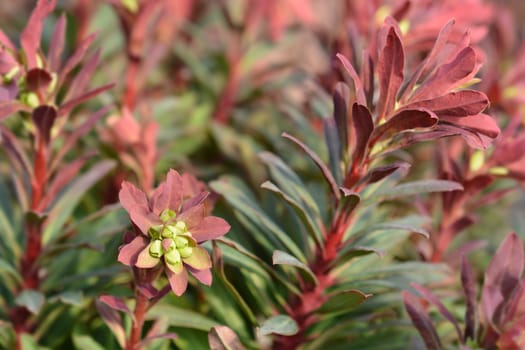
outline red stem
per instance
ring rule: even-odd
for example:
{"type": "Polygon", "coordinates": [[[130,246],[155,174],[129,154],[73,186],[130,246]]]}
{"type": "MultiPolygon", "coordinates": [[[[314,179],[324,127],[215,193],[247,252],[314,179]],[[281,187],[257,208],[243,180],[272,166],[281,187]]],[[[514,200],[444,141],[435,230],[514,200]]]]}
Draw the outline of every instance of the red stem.
{"type": "Polygon", "coordinates": [[[134,313],[134,317],[135,319],[133,323],[129,340],[127,342],[125,349],[128,350],[138,350],[138,346],[141,340],[146,311],[148,310],[148,298],[137,289],[135,291],[135,297],[136,303],[134,313]]]}

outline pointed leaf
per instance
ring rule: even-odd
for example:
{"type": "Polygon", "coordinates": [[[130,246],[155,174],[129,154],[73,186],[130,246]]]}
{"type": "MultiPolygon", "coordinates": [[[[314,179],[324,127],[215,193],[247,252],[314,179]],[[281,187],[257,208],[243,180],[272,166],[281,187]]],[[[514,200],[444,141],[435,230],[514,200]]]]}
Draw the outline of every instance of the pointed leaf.
{"type": "Polygon", "coordinates": [[[97,299],[101,302],[107,305],[113,309],[119,311],[121,311],[127,314],[133,318],[133,314],[132,312],[122,299],[116,296],[108,295],[102,295],[97,299]]]}
{"type": "Polygon", "coordinates": [[[65,291],[53,297],[53,301],[55,299],[65,304],[77,306],[81,306],[82,304],[83,298],[84,296],[82,291],[65,291]]]}
{"type": "Polygon", "coordinates": [[[306,145],[294,137],[286,133],[283,133],[282,136],[290,140],[298,145],[314,162],[321,171],[325,179],[329,185],[335,198],[339,199],[340,196],[337,184],[331,172],[328,168],[315,152],[306,145]]]}
{"type": "Polygon", "coordinates": [[[517,234],[513,232],[506,237],[497,250],[486,271],[481,300],[482,306],[487,322],[491,323],[499,321],[494,319],[496,310],[509,300],[513,290],[518,285],[523,273],[525,261],[523,243],[517,234]]]}
{"type": "Polygon", "coordinates": [[[208,334],[208,342],[211,350],[244,350],[244,347],[233,330],[226,326],[221,325],[212,327],[208,334]]]}
{"type": "Polygon", "coordinates": [[[27,289],[24,290],[16,297],[15,302],[16,305],[21,306],[27,308],[30,312],[37,315],[44,304],[45,300],[45,296],[40,292],[35,290],[27,289]]]}
{"type": "Polygon", "coordinates": [[[376,128],[375,129],[371,137],[371,143],[374,143],[382,139],[387,139],[403,131],[424,128],[430,128],[437,124],[439,119],[437,117],[432,111],[425,109],[406,109],[398,112],[387,121],[376,128]]]}
{"type": "Polygon", "coordinates": [[[103,320],[110,329],[117,340],[118,344],[124,349],[126,341],[126,336],[125,331],[122,325],[122,319],[119,313],[115,310],[111,308],[106,304],[96,300],[95,304],[98,311],[103,320]]]}
{"type": "Polygon", "coordinates": [[[54,239],[59,235],[59,230],[68,219],[78,203],[85,194],[87,190],[97,182],[116,166],[114,161],[103,161],[91,167],[88,171],[77,178],[71,184],[63,193],[49,213],[49,218],[43,234],[43,243],[45,244],[54,239]]]}
{"type": "Polygon", "coordinates": [[[345,313],[355,308],[372,296],[372,294],[366,294],[361,291],[353,289],[341,292],[329,297],[328,301],[327,301],[316,311],[323,314],[329,314],[333,315],[345,313]]]}
{"type": "Polygon", "coordinates": [[[355,145],[353,150],[352,159],[352,163],[354,167],[360,164],[366,152],[367,147],[369,139],[374,129],[374,125],[372,117],[370,112],[366,106],[355,103],[352,107],[352,124],[354,129],[354,133],[356,138],[355,145]]]}
{"type": "Polygon", "coordinates": [[[466,303],[465,320],[465,327],[463,340],[466,342],[469,338],[470,339],[474,340],[476,332],[475,325],[476,327],[477,292],[476,283],[474,275],[471,267],[465,255],[463,255],[461,263],[461,281],[463,289],[465,296],[466,303]]]}
{"type": "Polygon", "coordinates": [[[64,49],[65,37],[66,21],[66,17],[63,13],[58,20],[55,26],[51,37],[50,46],[48,52],[47,60],[48,66],[51,72],[56,72],[60,69],[61,56],[64,49]]]}
{"type": "Polygon", "coordinates": [[[404,77],[403,73],[404,69],[404,49],[400,39],[394,27],[391,27],[386,38],[386,43],[380,54],[378,61],[377,70],[379,78],[379,83],[380,95],[377,104],[377,108],[378,120],[382,120],[386,117],[390,115],[394,108],[398,91],[403,81],[404,77]]]}
{"type": "Polygon", "coordinates": [[[462,84],[474,71],[477,63],[476,60],[476,54],[473,48],[469,47],[464,47],[452,61],[439,67],[436,72],[417,89],[411,99],[413,101],[427,100],[441,95],[454,88],[462,84]]]}
{"type": "Polygon", "coordinates": [[[387,198],[396,198],[409,196],[421,194],[426,193],[438,192],[461,191],[463,190],[463,186],[457,182],[445,180],[418,180],[412,182],[404,183],[388,189],[382,191],[377,195],[383,196],[387,198]]]}
{"type": "Polygon", "coordinates": [[[487,96],[481,92],[473,90],[463,90],[455,92],[451,92],[435,98],[411,103],[403,107],[405,109],[420,109],[422,108],[430,110],[440,118],[443,117],[465,117],[479,114],[489,106],[489,101],[487,96]]]}
{"type": "Polygon", "coordinates": [[[286,202],[291,205],[308,231],[310,235],[314,240],[321,250],[323,246],[322,239],[323,241],[321,229],[317,223],[316,223],[314,218],[311,218],[308,212],[301,203],[299,203],[279,189],[277,186],[269,181],[265,181],[261,186],[263,188],[271,191],[279,195],[286,202]]]}
{"type": "Polygon", "coordinates": [[[258,334],[262,336],[265,335],[274,334],[290,336],[296,334],[299,330],[297,323],[293,319],[286,315],[278,315],[270,318],[264,321],[261,326],[258,330],[258,334]]]}
{"type": "Polygon", "coordinates": [[[45,19],[52,12],[56,5],[56,0],[38,0],[35,8],[32,12],[27,24],[20,37],[20,41],[28,62],[29,69],[37,66],[37,59],[38,49],[40,46],[40,41],[45,19]]]}
{"type": "Polygon", "coordinates": [[[366,99],[362,83],[357,73],[352,65],[345,56],[339,53],[336,56],[342,64],[344,68],[344,71],[350,79],[347,79],[348,82],[352,81],[356,97],[356,102],[361,105],[366,105],[366,99]]]}
{"type": "Polygon", "coordinates": [[[349,89],[347,85],[339,81],[334,88],[333,97],[334,111],[333,118],[335,122],[338,135],[339,141],[341,148],[340,152],[343,153],[347,152],[348,148],[348,113],[349,103],[348,98],[350,93],[349,89]]]}
{"type": "Polygon", "coordinates": [[[309,281],[317,285],[318,283],[317,279],[315,275],[307,265],[301,262],[293,256],[283,251],[275,250],[272,257],[272,263],[275,265],[287,265],[296,267],[303,271],[305,276],[309,279],[309,281]]]}
{"type": "Polygon", "coordinates": [[[423,297],[430,303],[434,305],[438,310],[441,315],[450,322],[451,322],[458,336],[458,339],[462,340],[462,333],[459,326],[458,322],[450,312],[436,296],[427,289],[420,285],[416,283],[411,283],[411,286],[423,297]]]}
{"type": "Polygon", "coordinates": [[[407,291],[403,291],[402,294],[405,307],[414,325],[420,334],[428,350],[439,350],[442,348],[439,338],[430,318],[423,309],[418,299],[407,291]]]}

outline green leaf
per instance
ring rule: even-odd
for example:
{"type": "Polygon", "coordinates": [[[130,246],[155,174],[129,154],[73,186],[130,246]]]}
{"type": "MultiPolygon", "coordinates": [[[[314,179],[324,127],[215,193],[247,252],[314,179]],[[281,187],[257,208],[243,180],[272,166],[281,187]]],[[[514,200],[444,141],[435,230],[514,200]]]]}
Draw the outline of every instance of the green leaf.
{"type": "Polygon", "coordinates": [[[345,313],[353,309],[362,303],[367,299],[373,295],[369,294],[366,294],[358,290],[352,289],[338,293],[333,296],[316,311],[323,314],[329,314],[333,315],[345,313]]]}
{"type": "Polygon", "coordinates": [[[51,350],[51,349],[47,347],[39,346],[37,341],[34,339],[32,335],[26,333],[22,333],[21,338],[21,345],[22,350],[51,350]]]}
{"type": "Polygon", "coordinates": [[[160,317],[165,317],[171,326],[195,329],[205,331],[209,331],[213,327],[217,325],[217,322],[191,310],[177,307],[171,305],[163,304],[155,307],[148,311],[147,318],[155,320],[160,317]]]}
{"type": "Polygon", "coordinates": [[[107,160],[99,163],[92,167],[84,174],[75,179],[65,191],[50,211],[49,215],[48,224],[45,229],[42,239],[44,244],[46,244],[50,241],[57,238],[60,230],[64,224],[70,217],[78,204],[87,191],[97,182],[116,166],[116,162],[107,160]]]}
{"type": "Polygon", "coordinates": [[[286,194],[274,184],[270,181],[266,181],[260,186],[263,188],[271,191],[275,193],[281,197],[286,202],[291,205],[308,231],[308,232],[317,245],[321,248],[323,247],[322,238],[322,234],[320,229],[314,218],[313,219],[303,205],[299,203],[291,197],[286,194]]]}
{"type": "Polygon", "coordinates": [[[400,184],[392,188],[384,190],[380,192],[376,193],[376,196],[380,196],[387,199],[391,199],[396,198],[409,196],[426,193],[439,192],[459,191],[463,190],[463,186],[457,182],[445,180],[420,180],[416,181],[405,183],[400,184]]]}
{"type": "Polygon", "coordinates": [[[303,263],[293,256],[283,251],[275,250],[273,254],[272,261],[274,265],[287,265],[296,267],[300,269],[303,273],[303,275],[307,277],[309,281],[317,285],[318,281],[315,275],[307,265],[303,263]]]}
{"type": "Polygon", "coordinates": [[[104,350],[105,348],[97,342],[91,337],[87,335],[73,335],[73,342],[76,349],[83,350],[87,349],[94,350],[104,350]]]}
{"type": "Polygon", "coordinates": [[[293,335],[297,333],[299,329],[297,323],[291,317],[284,315],[278,315],[270,318],[264,321],[258,331],[259,335],[263,335],[276,334],[289,336],[293,335]]]}
{"type": "Polygon", "coordinates": [[[219,325],[212,328],[208,334],[208,339],[209,345],[211,350],[244,350],[244,347],[233,330],[226,326],[219,325]]]}
{"type": "Polygon", "coordinates": [[[24,290],[16,297],[15,302],[16,305],[26,307],[31,313],[36,314],[39,312],[45,301],[44,295],[40,292],[33,290],[28,289],[24,290]]]}
{"type": "MultiPolygon", "coordinates": [[[[220,194],[237,210],[266,233],[267,237],[277,239],[283,246],[302,261],[306,263],[306,258],[301,250],[290,238],[273,220],[269,218],[253,199],[244,192],[249,190],[246,188],[242,188],[238,181],[232,178],[222,178],[209,184],[212,189],[220,194]]],[[[272,246],[271,244],[268,248],[272,246]]]]}
{"type": "Polygon", "coordinates": [[[13,277],[18,281],[22,281],[22,279],[18,271],[12,266],[7,262],[1,258],[0,259],[0,274],[3,272],[5,272],[9,274],[13,277]]]}
{"type": "Polygon", "coordinates": [[[57,300],[65,304],[73,305],[75,306],[79,306],[82,304],[83,298],[84,296],[82,291],[66,291],[61,293],[50,298],[50,301],[54,301],[57,300]]]}
{"type": "Polygon", "coordinates": [[[10,254],[6,251],[2,254],[6,257],[11,256],[11,255],[15,258],[19,258],[21,251],[21,247],[16,237],[16,232],[14,226],[8,216],[4,211],[2,207],[0,207],[0,224],[2,239],[0,244],[0,248],[5,248],[1,250],[8,250],[10,254]]]}

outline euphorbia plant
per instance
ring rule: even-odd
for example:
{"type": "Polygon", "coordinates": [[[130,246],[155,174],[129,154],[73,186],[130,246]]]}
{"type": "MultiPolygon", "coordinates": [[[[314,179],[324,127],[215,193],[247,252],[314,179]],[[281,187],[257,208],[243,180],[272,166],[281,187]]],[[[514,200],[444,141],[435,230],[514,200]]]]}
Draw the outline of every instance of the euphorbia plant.
{"type": "MultiPolygon", "coordinates": [[[[111,327],[120,327],[118,331],[112,330],[123,347],[130,350],[140,348],[148,339],[142,340],[142,331],[146,312],[171,290],[179,297],[187,290],[188,272],[200,282],[208,286],[212,284],[211,261],[208,251],[199,244],[221,237],[229,231],[230,227],[226,221],[218,217],[207,215],[206,200],[208,192],[192,192],[195,188],[185,188],[182,176],[174,170],[170,170],[165,181],[158,186],[150,197],[129,182],[123,182],[119,197],[121,204],[128,212],[135,231],[125,233],[124,244],[120,247],[118,261],[133,268],[134,286],[135,305],[133,314],[118,297],[102,296],[98,304],[101,315],[111,327]],[[113,326],[111,320],[117,310],[127,312],[132,316],[133,324],[129,337],[125,340],[121,337],[124,329],[122,325],[113,326]],[[169,283],[159,289],[155,287],[162,272],[166,274],[169,283]],[[114,309],[109,311],[108,306],[114,309]]],[[[152,338],[158,338],[159,334],[147,334],[152,338]]]]}

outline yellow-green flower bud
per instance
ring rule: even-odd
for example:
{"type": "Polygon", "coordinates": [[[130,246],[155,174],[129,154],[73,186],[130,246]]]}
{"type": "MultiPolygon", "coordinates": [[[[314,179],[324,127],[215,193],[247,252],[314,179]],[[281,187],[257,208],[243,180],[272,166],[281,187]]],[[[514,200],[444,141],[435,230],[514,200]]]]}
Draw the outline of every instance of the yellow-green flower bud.
{"type": "Polygon", "coordinates": [[[161,237],[161,232],[163,232],[164,228],[164,226],[162,225],[155,225],[151,227],[150,227],[148,231],[148,233],[150,236],[151,237],[157,239],[161,237]]]}
{"type": "Polygon", "coordinates": [[[470,170],[474,172],[480,170],[483,166],[485,162],[485,155],[483,151],[477,150],[475,151],[474,151],[470,159],[470,170]]]}
{"type": "Polygon", "coordinates": [[[174,239],[173,239],[177,248],[183,248],[188,247],[189,243],[188,242],[188,238],[183,236],[175,236],[174,239]]]}
{"type": "Polygon", "coordinates": [[[35,108],[39,106],[40,102],[38,97],[36,93],[32,92],[25,92],[27,93],[22,93],[20,96],[20,101],[26,105],[32,108],[35,108]]]}
{"type": "Polygon", "coordinates": [[[181,262],[181,255],[178,250],[174,249],[164,255],[167,263],[173,265],[177,264],[181,262]]]}
{"type": "Polygon", "coordinates": [[[150,255],[155,258],[159,258],[161,257],[163,253],[162,248],[162,244],[161,240],[153,240],[150,244],[149,251],[150,255]]]}
{"type": "Polygon", "coordinates": [[[20,68],[19,66],[15,66],[8,72],[3,76],[3,80],[4,84],[9,84],[15,76],[20,70],[20,68]]]}
{"type": "Polygon", "coordinates": [[[51,73],[51,77],[52,79],[47,89],[47,92],[50,93],[51,93],[56,89],[58,81],[58,77],[56,73],[51,73]]]}
{"type": "Polygon", "coordinates": [[[181,257],[184,258],[189,258],[192,254],[192,252],[193,248],[188,246],[183,248],[177,249],[180,254],[181,257]]]}
{"type": "Polygon", "coordinates": [[[160,215],[160,219],[164,222],[166,222],[176,217],[176,213],[172,210],[170,209],[166,209],[162,211],[160,215]]]}
{"type": "Polygon", "coordinates": [[[164,228],[161,235],[162,235],[163,238],[171,238],[175,235],[173,231],[168,228],[170,227],[164,227],[164,228]]]}
{"type": "Polygon", "coordinates": [[[137,0],[121,0],[121,2],[122,6],[132,13],[137,13],[139,9],[139,4],[137,0]]]}

